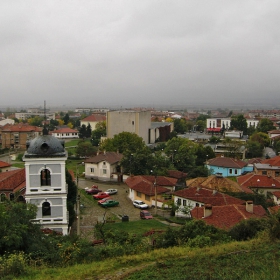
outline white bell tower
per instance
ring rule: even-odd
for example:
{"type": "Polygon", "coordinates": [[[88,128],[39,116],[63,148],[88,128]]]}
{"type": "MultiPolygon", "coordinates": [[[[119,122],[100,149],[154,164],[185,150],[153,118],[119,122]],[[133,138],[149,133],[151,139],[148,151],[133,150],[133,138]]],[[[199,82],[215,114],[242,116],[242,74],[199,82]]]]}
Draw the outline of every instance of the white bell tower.
{"type": "Polygon", "coordinates": [[[34,204],[38,206],[37,216],[35,221],[41,224],[42,228],[47,228],[63,234],[64,235],[68,234],[68,223],[69,221],[67,207],[67,189],[65,169],[65,163],[67,158],[67,154],[64,148],[64,143],[52,136],[48,135],[47,131],[44,129],[43,135],[39,136],[27,143],[27,150],[24,155],[26,178],[26,192],[25,196],[26,202],[34,204]]]}

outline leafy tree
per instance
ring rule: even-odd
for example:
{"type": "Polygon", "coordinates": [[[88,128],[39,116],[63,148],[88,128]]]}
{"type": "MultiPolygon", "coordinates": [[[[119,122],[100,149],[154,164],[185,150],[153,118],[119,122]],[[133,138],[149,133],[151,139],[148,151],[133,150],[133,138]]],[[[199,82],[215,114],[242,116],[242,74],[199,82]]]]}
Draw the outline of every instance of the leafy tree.
{"type": "Polygon", "coordinates": [[[20,251],[18,250],[26,251],[31,244],[41,235],[40,226],[37,224],[31,222],[31,220],[36,219],[37,209],[36,205],[32,204],[19,203],[6,200],[0,204],[0,221],[1,219],[0,228],[0,254],[4,254],[5,252],[20,251]]]}
{"type": "Polygon", "coordinates": [[[59,126],[60,126],[64,125],[64,121],[62,119],[58,119],[58,122],[59,126]]]}
{"type": "Polygon", "coordinates": [[[261,157],[263,154],[263,148],[262,144],[256,141],[248,140],[247,145],[246,143],[247,149],[247,157],[250,158],[261,157]]]}
{"type": "Polygon", "coordinates": [[[112,151],[123,153],[126,151],[130,153],[135,153],[138,149],[142,149],[146,146],[142,138],[137,135],[138,134],[127,132],[122,132],[112,137],[114,138],[104,140],[101,144],[100,148],[101,150],[112,151]]]}
{"type": "Polygon", "coordinates": [[[28,119],[28,123],[31,125],[36,126],[41,126],[43,121],[44,121],[44,118],[39,116],[35,116],[33,117],[28,119]]]}
{"type": "Polygon", "coordinates": [[[185,138],[173,138],[166,143],[166,147],[164,151],[165,153],[169,158],[174,166],[177,170],[187,172],[187,170],[195,166],[195,162],[196,158],[195,153],[197,144],[196,144],[189,140],[185,138]]]}
{"type": "Polygon", "coordinates": [[[257,130],[258,132],[262,132],[266,133],[271,130],[274,130],[275,128],[272,121],[266,118],[264,118],[260,120],[257,126],[257,130]]]}
{"type": "Polygon", "coordinates": [[[80,127],[79,132],[79,138],[86,138],[87,133],[87,129],[85,125],[84,124],[80,127]]]}
{"type": "Polygon", "coordinates": [[[239,141],[230,139],[231,138],[225,138],[225,140],[223,142],[224,146],[225,145],[227,152],[226,151],[225,156],[234,158],[238,158],[239,156],[239,152],[242,145],[243,144],[239,141]]]}
{"type": "Polygon", "coordinates": [[[187,178],[192,179],[190,178],[204,177],[208,177],[209,175],[209,171],[207,167],[203,166],[199,166],[192,168],[187,174],[187,178]]]}
{"type": "Polygon", "coordinates": [[[220,138],[215,136],[211,136],[209,139],[209,143],[215,144],[216,143],[220,142],[220,138]]]}
{"type": "Polygon", "coordinates": [[[67,125],[69,122],[70,118],[68,113],[66,113],[62,119],[63,119],[65,125],[67,125]]]}
{"type": "Polygon", "coordinates": [[[253,126],[249,126],[247,129],[247,134],[250,136],[256,132],[256,128],[253,126]]]}
{"type": "Polygon", "coordinates": [[[175,119],[174,122],[174,131],[179,134],[183,134],[185,133],[187,129],[186,120],[184,119],[175,119]]]}
{"type": "Polygon", "coordinates": [[[96,129],[92,131],[91,139],[92,143],[92,145],[97,146],[100,142],[101,137],[106,135],[106,122],[104,121],[102,122],[100,122],[96,124],[96,129]]]}
{"type": "Polygon", "coordinates": [[[97,151],[97,148],[93,146],[92,145],[90,142],[82,141],[80,141],[77,146],[76,149],[76,155],[79,157],[90,157],[96,155],[97,151]]]}
{"type": "Polygon", "coordinates": [[[234,129],[238,130],[243,131],[244,134],[248,133],[247,132],[247,121],[245,117],[241,114],[240,114],[236,116],[232,116],[231,119],[231,127],[229,128],[234,129]]]}
{"type": "Polygon", "coordinates": [[[196,157],[196,166],[204,166],[205,163],[208,159],[215,158],[215,154],[213,150],[210,146],[206,146],[206,147],[201,144],[199,144],[197,148],[195,153],[196,157]]]}
{"type": "Polygon", "coordinates": [[[89,122],[86,128],[86,138],[90,138],[92,133],[91,124],[90,126],[89,122]]]}
{"type": "Polygon", "coordinates": [[[278,153],[279,155],[280,149],[280,137],[279,137],[275,139],[274,139],[273,143],[273,147],[277,155],[278,153]]]}
{"type": "Polygon", "coordinates": [[[206,124],[206,120],[211,117],[209,116],[211,115],[207,115],[201,114],[197,117],[196,121],[204,121],[206,124]]]}
{"type": "Polygon", "coordinates": [[[201,131],[205,129],[206,127],[206,120],[199,120],[196,122],[197,130],[201,131]]]}
{"type": "Polygon", "coordinates": [[[51,131],[55,130],[55,126],[56,128],[59,124],[60,123],[56,120],[51,119],[49,124],[49,128],[51,131]]]}
{"type": "Polygon", "coordinates": [[[76,213],[75,212],[74,207],[76,203],[77,195],[77,186],[68,170],[66,168],[66,182],[68,186],[67,201],[67,209],[69,213],[69,226],[71,227],[76,217],[76,213]]]}
{"type": "Polygon", "coordinates": [[[253,134],[250,138],[251,141],[253,141],[257,142],[261,144],[262,148],[267,147],[269,146],[270,142],[270,140],[268,134],[261,132],[257,132],[253,134]]]}

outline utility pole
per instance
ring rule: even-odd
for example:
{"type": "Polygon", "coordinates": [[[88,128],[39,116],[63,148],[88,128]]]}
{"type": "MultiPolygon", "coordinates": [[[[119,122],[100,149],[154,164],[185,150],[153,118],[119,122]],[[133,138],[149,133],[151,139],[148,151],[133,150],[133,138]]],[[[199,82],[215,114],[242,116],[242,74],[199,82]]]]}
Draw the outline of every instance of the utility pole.
{"type": "Polygon", "coordinates": [[[77,223],[77,234],[79,237],[80,233],[80,198],[78,184],[78,163],[76,166],[76,176],[77,192],[76,207],[77,223]]]}
{"type": "MultiPolygon", "coordinates": [[[[155,198],[155,216],[157,213],[157,176],[155,172],[154,188],[155,198]]],[[[153,173],[153,170],[150,171],[153,173]]]]}

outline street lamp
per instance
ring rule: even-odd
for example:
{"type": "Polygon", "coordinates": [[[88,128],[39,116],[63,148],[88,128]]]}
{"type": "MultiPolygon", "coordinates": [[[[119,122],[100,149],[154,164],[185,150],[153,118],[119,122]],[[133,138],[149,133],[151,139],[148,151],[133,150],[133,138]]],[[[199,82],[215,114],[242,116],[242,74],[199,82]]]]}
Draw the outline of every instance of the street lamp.
{"type": "MultiPolygon", "coordinates": [[[[157,213],[157,176],[155,173],[155,178],[154,182],[153,186],[154,185],[155,200],[155,216],[157,213]]],[[[153,173],[153,170],[151,170],[151,173],[153,173]]]]}

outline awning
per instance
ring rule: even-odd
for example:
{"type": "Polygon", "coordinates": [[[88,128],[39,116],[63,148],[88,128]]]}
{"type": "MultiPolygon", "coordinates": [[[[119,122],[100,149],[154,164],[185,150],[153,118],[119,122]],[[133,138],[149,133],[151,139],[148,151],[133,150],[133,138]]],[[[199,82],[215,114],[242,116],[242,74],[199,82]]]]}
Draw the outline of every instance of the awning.
{"type": "Polygon", "coordinates": [[[210,132],[220,132],[221,130],[221,128],[208,128],[207,131],[210,132]]]}

